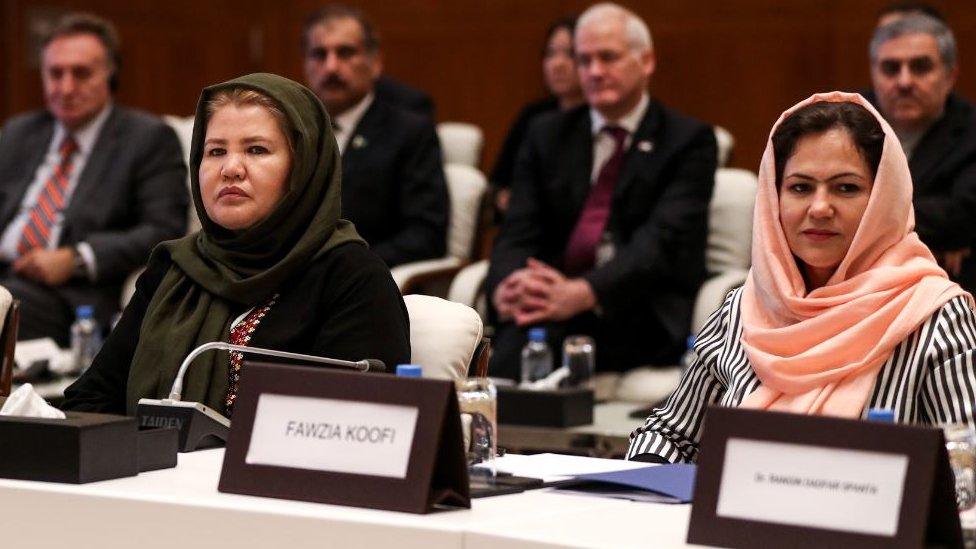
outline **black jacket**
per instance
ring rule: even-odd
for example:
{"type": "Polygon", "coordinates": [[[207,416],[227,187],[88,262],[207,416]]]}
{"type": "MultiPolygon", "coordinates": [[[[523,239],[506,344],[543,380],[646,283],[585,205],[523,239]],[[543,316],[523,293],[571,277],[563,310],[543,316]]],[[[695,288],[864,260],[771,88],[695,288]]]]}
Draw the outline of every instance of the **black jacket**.
{"type": "MultiPolygon", "coordinates": [[[[584,274],[598,297],[602,322],[636,325],[648,314],[655,315],[674,343],[681,344],[688,334],[694,298],[706,275],[704,254],[707,234],[707,214],[717,163],[717,145],[710,126],[666,108],[652,100],[625,156],[622,172],[615,188],[607,227],[616,251],[611,261],[584,274]]],[[[495,243],[487,283],[488,296],[507,275],[524,266],[528,257],[535,257],[562,270],[564,250],[590,190],[593,144],[589,107],[583,106],[572,111],[541,114],[530,128],[517,163],[509,212],[495,243]]]]}
{"type": "Polygon", "coordinates": [[[374,85],[374,94],[377,99],[392,105],[415,113],[433,121],[435,120],[435,107],[432,99],[426,92],[403,83],[387,76],[381,76],[374,85]]]}
{"type": "MultiPolygon", "coordinates": [[[[916,220],[916,231],[923,242],[936,252],[969,248],[976,254],[976,156],[976,110],[969,102],[951,93],[946,102],[943,116],[933,124],[917,144],[908,162],[913,181],[913,198],[916,220]]],[[[969,291],[976,291],[976,255],[971,255],[964,260],[961,274],[953,278],[969,291]]],[[[876,106],[877,102],[872,92],[865,95],[876,106]]]]}
{"type": "Polygon", "coordinates": [[[440,257],[445,254],[449,207],[448,195],[438,138],[432,121],[375,99],[354,129],[343,154],[342,195],[342,216],[354,222],[359,232],[389,267],[409,262],[440,257]]]}
{"type": "MultiPolygon", "coordinates": [[[[347,243],[332,250],[317,260],[299,276],[283,285],[275,304],[268,312],[252,335],[249,346],[267,348],[348,360],[371,358],[382,360],[390,371],[410,359],[409,322],[405,306],[387,267],[361,244],[347,243]]],[[[131,361],[139,339],[143,319],[150,300],[172,263],[166,253],[155,255],[138,281],[135,294],[89,370],[65,391],[64,409],[124,414],[126,409],[126,385],[131,361]]]]}
{"type": "Polygon", "coordinates": [[[532,120],[539,114],[557,111],[559,107],[558,101],[553,97],[529,103],[521,109],[506,136],[499,154],[490,175],[490,181],[497,188],[510,188],[515,171],[515,167],[518,154],[532,120]]]}

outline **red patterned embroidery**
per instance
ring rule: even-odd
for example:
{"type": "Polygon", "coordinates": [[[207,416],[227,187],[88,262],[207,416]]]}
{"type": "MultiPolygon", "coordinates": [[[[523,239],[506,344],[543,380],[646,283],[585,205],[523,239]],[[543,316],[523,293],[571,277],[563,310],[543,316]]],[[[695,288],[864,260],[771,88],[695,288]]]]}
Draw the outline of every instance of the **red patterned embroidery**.
{"type": "MultiPolygon", "coordinates": [[[[248,345],[252,335],[266,314],[274,304],[278,295],[274,295],[266,304],[253,309],[230,330],[229,343],[244,346],[248,345]]],[[[225,401],[227,416],[232,417],[233,407],[236,400],[243,360],[243,353],[231,351],[230,356],[229,381],[228,392],[225,401]]]]}

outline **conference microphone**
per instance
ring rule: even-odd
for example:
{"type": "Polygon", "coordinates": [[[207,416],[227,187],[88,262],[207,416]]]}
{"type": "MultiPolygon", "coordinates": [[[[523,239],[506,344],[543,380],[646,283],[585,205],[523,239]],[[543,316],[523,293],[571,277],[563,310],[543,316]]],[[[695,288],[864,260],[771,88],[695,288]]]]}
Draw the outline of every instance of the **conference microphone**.
{"type": "Polygon", "coordinates": [[[179,452],[187,452],[221,445],[226,442],[230,426],[230,420],[220,413],[199,402],[182,402],[183,379],[192,361],[205,352],[212,350],[223,350],[319,363],[366,372],[382,372],[386,370],[385,363],[376,359],[366,359],[358,361],[349,361],[263,348],[242,346],[223,342],[211,342],[199,346],[189,353],[180,366],[168,397],[164,399],[140,399],[137,408],[140,428],[176,427],[179,431],[179,452]]]}
{"type": "Polygon", "coordinates": [[[211,342],[202,345],[191,351],[181,365],[170,391],[169,400],[180,401],[182,394],[183,379],[190,364],[196,357],[210,350],[225,350],[298,360],[302,360],[353,369],[363,372],[374,371],[381,372],[385,371],[385,365],[382,361],[375,359],[366,359],[358,361],[349,361],[269,349],[237,345],[224,342],[211,342]]]}

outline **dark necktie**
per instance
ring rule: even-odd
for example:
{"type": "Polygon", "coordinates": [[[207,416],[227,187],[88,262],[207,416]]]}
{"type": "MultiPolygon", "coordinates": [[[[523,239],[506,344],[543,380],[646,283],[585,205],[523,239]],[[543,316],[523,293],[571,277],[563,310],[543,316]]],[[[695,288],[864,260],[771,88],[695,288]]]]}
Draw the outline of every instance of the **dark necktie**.
{"type": "Polygon", "coordinates": [[[46,247],[50,238],[52,228],[56,222],[58,216],[66,206],[65,195],[73,168],[72,157],[78,149],[78,145],[72,136],[67,135],[59,147],[60,161],[51,176],[47,179],[35,205],[30,210],[29,217],[17,246],[18,255],[23,255],[35,249],[46,247]]]}
{"type": "Polygon", "coordinates": [[[566,274],[571,276],[582,274],[594,266],[596,249],[599,244],[609,217],[613,193],[621,171],[625,150],[625,144],[628,134],[626,129],[616,126],[606,126],[600,130],[607,133],[615,140],[615,149],[598,173],[596,182],[592,187],[574,229],[571,234],[566,248],[564,264],[566,274]]]}

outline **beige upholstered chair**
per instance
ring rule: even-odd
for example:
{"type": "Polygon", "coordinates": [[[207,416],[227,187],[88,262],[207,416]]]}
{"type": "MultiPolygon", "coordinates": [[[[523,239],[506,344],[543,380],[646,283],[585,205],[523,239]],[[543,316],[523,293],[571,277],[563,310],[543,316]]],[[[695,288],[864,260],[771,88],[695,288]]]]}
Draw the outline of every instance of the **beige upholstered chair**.
{"type": "MultiPolygon", "coordinates": [[[[164,115],[163,119],[176,133],[180,141],[184,155],[184,161],[188,167],[189,165],[190,148],[194,123],[194,117],[181,117],[173,115],[164,115]]],[[[201,227],[198,217],[191,201],[189,209],[188,224],[188,229],[187,234],[194,232],[201,227]]],[[[187,178],[187,185],[189,189],[191,179],[189,172],[187,178]]]]}
{"type": "Polygon", "coordinates": [[[483,131],[477,126],[472,124],[459,122],[443,122],[437,125],[437,131],[441,145],[444,164],[462,164],[476,168],[480,166],[483,143],[483,131]]]}
{"type": "Polygon", "coordinates": [[[469,305],[479,312],[482,318],[486,318],[487,310],[486,297],[483,286],[488,272],[489,260],[480,260],[469,265],[458,272],[449,287],[447,299],[452,301],[469,305]]]}
{"type": "Polygon", "coordinates": [[[19,319],[19,301],[14,300],[10,292],[4,287],[0,286],[0,354],[0,397],[10,396],[13,375],[15,347],[18,333],[19,319]]]}
{"type": "MultiPolygon", "coordinates": [[[[183,117],[172,115],[162,115],[164,122],[172,128],[177,135],[181,145],[185,164],[189,166],[190,149],[194,122],[194,117],[183,117]]],[[[134,293],[136,280],[144,269],[138,269],[127,278],[123,286],[121,297],[120,307],[124,308],[134,293]]],[[[187,234],[197,231],[201,226],[191,199],[189,206],[187,234]]],[[[186,183],[189,191],[191,179],[188,171],[186,183]]]]}
{"type": "MultiPolygon", "coordinates": [[[[751,245],[753,212],[758,181],[755,175],[750,171],[732,168],[724,168],[717,171],[714,191],[709,210],[709,230],[706,252],[706,267],[711,276],[700,288],[694,305],[691,330],[696,335],[713,311],[721,306],[728,292],[744,283],[751,264],[751,245]]],[[[680,379],[681,372],[679,368],[658,368],[640,367],[625,373],[617,384],[615,399],[647,403],[659,402],[672,391],[680,379]]]]}
{"type": "Polygon", "coordinates": [[[447,253],[444,257],[405,264],[395,267],[390,271],[403,294],[415,292],[422,286],[432,287],[441,281],[445,290],[449,282],[456,272],[466,265],[470,259],[475,242],[483,202],[487,187],[487,180],[479,170],[470,166],[457,164],[449,164],[444,166],[450,199],[450,218],[447,237],[447,253]]]}
{"type": "Polygon", "coordinates": [[[718,149],[717,167],[721,169],[727,167],[729,161],[734,147],[735,141],[734,137],[728,130],[721,126],[715,125],[713,129],[716,138],[718,149]]]}
{"type": "MultiPolygon", "coordinates": [[[[470,307],[431,296],[413,294],[404,296],[410,323],[411,362],[423,366],[423,377],[453,380],[466,378],[471,362],[476,359],[482,348],[483,324],[479,315],[470,307]]],[[[394,369],[396,365],[387,365],[390,370],[394,369]]]]}
{"type": "Polygon", "coordinates": [[[702,328],[709,315],[722,304],[727,293],[734,288],[743,284],[751,264],[752,220],[758,181],[756,175],[746,169],[724,168],[717,171],[714,191],[709,210],[709,231],[706,252],[706,267],[711,277],[701,286],[696,300],[692,323],[692,330],[695,334],[702,328]]]}

